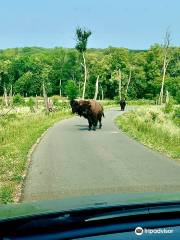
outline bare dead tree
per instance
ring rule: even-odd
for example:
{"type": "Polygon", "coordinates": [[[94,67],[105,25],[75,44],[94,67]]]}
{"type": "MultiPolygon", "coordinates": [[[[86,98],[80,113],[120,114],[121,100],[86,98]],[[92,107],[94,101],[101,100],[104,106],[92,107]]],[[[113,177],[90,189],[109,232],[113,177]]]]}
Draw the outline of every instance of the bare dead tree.
{"type": "Polygon", "coordinates": [[[85,97],[86,86],[87,78],[87,69],[85,53],[87,49],[87,45],[88,39],[91,34],[91,31],[86,30],[78,27],[76,30],[76,37],[77,41],[76,46],[75,46],[78,51],[82,54],[83,61],[84,62],[80,64],[83,66],[84,70],[84,83],[83,88],[82,99],[86,98],[85,97]]]}
{"type": "Polygon", "coordinates": [[[43,81],[43,85],[42,88],[43,86],[43,91],[44,103],[46,111],[49,112],[49,104],[47,95],[44,83],[43,81]]]}
{"type": "Polygon", "coordinates": [[[36,101],[35,100],[36,103],[36,109],[38,109],[39,108],[38,97],[36,93],[36,99],[35,97],[36,101]]]}
{"type": "Polygon", "coordinates": [[[171,39],[170,38],[171,36],[169,28],[166,30],[165,39],[164,37],[163,53],[163,73],[161,87],[159,98],[159,104],[162,105],[163,101],[164,91],[164,87],[166,72],[168,65],[170,61],[171,56],[170,51],[170,43],[171,39]]]}
{"type": "Polygon", "coordinates": [[[167,89],[166,92],[166,96],[165,103],[168,104],[169,102],[169,93],[167,89]]]}
{"type": "Polygon", "coordinates": [[[84,69],[84,79],[83,90],[82,99],[86,98],[85,97],[86,84],[87,80],[87,71],[86,60],[84,51],[82,55],[83,57],[83,64],[82,65],[84,69]]]}
{"type": "Polygon", "coordinates": [[[99,75],[98,75],[96,80],[95,91],[94,99],[96,100],[98,95],[99,85],[99,75]]]}
{"type": "Polygon", "coordinates": [[[125,92],[125,96],[126,98],[129,86],[131,80],[132,74],[132,67],[130,67],[128,80],[125,92]]]}
{"type": "Polygon", "coordinates": [[[54,110],[53,105],[53,103],[51,99],[49,97],[48,100],[48,108],[49,112],[52,112],[54,110]]]}
{"type": "Polygon", "coordinates": [[[101,100],[104,100],[104,93],[102,85],[100,85],[101,91],[101,100]]]}
{"type": "Polygon", "coordinates": [[[9,103],[11,107],[13,104],[13,98],[12,94],[13,96],[12,83],[10,87],[9,98],[9,103]]]}
{"type": "Polygon", "coordinates": [[[122,77],[121,74],[121,70],[120,69],[116,71],[116,79],[118,82],[118,88],[119,98],[121,101],[121,89],[122,87],[121,84],[122,86],[121,81],[122,80],[121,77],[122,77]]]}
{"type": "Polygon", "coordinates": [[[59,89],[60,99],[62,95],[62,79],[60,78],[59,85],[59,89]]]}
{"type": "Polygon", "coordinates": [[[6,86],[4,84],[4,102],[6,107],[8,107],[8,99],[6,86]]]}

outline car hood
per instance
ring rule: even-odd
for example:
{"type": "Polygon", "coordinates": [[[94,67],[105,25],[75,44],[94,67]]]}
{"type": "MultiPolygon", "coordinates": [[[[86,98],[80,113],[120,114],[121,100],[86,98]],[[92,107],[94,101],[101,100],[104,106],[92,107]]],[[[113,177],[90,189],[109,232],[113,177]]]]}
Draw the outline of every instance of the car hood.
{"type": "Polygon", "coordinates": [[[69,212],[75,210],[98,208],[103,207],[108,207],[129,205],[140,204],[147,204],[161,202],[167,203],[168,202],[180,201],[180,191],[175,193],[141,193],[119,194],[111,195],[91,196],[71,198],[66,199],[66,198],[58,200],[54,200],[36,201],[28,203],[20,203],[16,204],[0,205],[0,221],[4,220],[24,217],[33,216],[38,216],[46,214],[54,213],[59,212],[59,213],[64,212],[69,212]]]}

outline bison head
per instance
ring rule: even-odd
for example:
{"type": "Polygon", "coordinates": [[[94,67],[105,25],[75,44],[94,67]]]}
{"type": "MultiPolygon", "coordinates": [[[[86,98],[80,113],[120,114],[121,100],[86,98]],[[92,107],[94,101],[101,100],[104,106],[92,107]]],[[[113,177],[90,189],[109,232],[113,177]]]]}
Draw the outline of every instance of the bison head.
{"type": "Polygon", "coordinates": [[[90,108],[90,102],[86,100],[82,100],[76,101],[78,100],[72,100],[70,103],[72,109],[72,113],[76,113],[80,116],[84,116],[86,118],[88,114],[88,112],[90,108]]]}
{"type": "Polygon", "coordinates": [[[79,102],[75,100],[71,100],[70,103],[72,110],[73,115],[75,113],[80,114],[79,102]]]}

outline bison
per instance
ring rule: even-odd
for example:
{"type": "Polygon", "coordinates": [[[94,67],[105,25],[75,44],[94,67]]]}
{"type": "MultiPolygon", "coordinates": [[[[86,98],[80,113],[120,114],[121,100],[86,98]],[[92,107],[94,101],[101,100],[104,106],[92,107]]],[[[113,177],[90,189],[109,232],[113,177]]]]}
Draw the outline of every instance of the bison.
{"type": "Polygon", "coordinates": [[[120,102],[121,111],[124,111],[125,109],[126,103],[125,99],[121,99],[120,102]]]}
{"type": "Polygon", "coordinates": [[[104,118],[104,115],[103,108],[101,104],[95,100],[71,100],[70,104],[72,109],[72,113],[77,113],[80,117],[82,116],[88,120],[89,125],[89,129],[90,131],[93,125],[94,130],[96,130],[97,124],[99,121],[99,128],[103,127],[102,126],[102,115],[104,118]]]}

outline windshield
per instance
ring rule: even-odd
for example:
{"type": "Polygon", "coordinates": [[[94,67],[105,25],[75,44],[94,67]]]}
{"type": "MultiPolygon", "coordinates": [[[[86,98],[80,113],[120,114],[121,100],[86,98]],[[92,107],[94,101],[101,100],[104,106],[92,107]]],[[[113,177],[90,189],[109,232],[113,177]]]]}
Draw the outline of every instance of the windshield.
{"type": "Polygon", "coordinates": [[[139,201],[151,201],[156,198],[145,193],[158,194],[156,201],[169,200],[179,200],[180,184],[180,63],[179,27],[180,17],[179,12],[180,4],[177,0],[127,1],[106,0],[98,1],[59,1],[55,0],[23,1],[1,1],[0,30],[1,28],[0,49],[0,204],[4,205],[28,203],[44,200],[57,200],[78,197],[108,196],[109,202],[112,195],[120,195],[129,204],[138,200],[132,195],[140,193],[139,201]]]}

